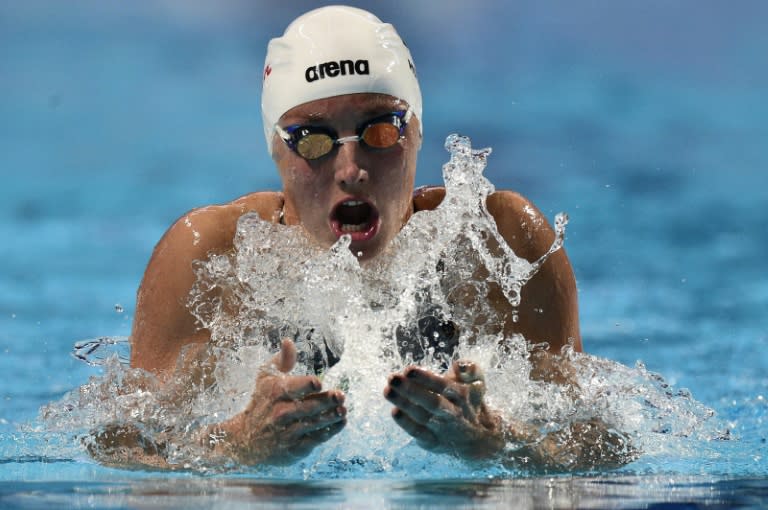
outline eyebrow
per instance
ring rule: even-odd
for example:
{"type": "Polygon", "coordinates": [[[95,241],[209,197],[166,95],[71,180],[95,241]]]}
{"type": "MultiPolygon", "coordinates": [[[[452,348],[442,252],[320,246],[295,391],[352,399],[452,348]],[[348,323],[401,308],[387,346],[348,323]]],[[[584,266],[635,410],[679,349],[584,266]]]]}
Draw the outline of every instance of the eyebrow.
{"type": "Polygon", "coordinates": [[[311,122],[324,121],[325,121],[327,117],[326,117],[325,113],[318,112],[312,113],[306,115],[305,119],[311,122]]]}

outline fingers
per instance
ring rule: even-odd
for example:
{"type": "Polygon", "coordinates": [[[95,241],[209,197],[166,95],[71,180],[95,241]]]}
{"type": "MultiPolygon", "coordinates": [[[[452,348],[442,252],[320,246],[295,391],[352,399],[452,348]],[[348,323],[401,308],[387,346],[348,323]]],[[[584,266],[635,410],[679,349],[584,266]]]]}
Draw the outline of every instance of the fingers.
{"type": "Polygon", "coordinates": [[[437,422],[432,421],[436,418],[454,420],[464,418],[472,422],[476,420],[476,412],[469,403],[468,390],[464,385],[458,385],[421,369],[409,368],[406,372],[406,377],[396,374],[390,378],[389,385],[385,390],[384,395],[386,399],[395,405],[411,419],[418,424],[427,426],[433,429],[437,428],[437,422]]]}
{"type": "Polygon", "coordinates": [[[297,400],[319,391],[322,387],[319,379],[315,376],[293,376],[287,375],[294,367],[297,361],[297,351],[294,342],[287,338],[283,338],[279,352],[273,356],[269,363],[261,367],[257,377],[257,384],[254,397],[265,398],[272,400],[297,400]]]}
{"type": "Polygon", "coordinates": [[[316,442],[327,439],[341,430],[346,423],[346,408],[340,406],[315,415],[302,418],[287,425],[281,433],[283,441],[287,443],[295,443],[306,439],[316,442]]]}
{"type": "Polygon", "coordinates": [[[286,373],[291,371],[295,365],[297,360],[297,351],[294,342],[288,338],[283,338],[282,341],[280,351],[271,359],[271,365],[281,372],[286,373]]]}
{"type": "Polygon", "coordinates": [[[482,370],[476,363],[465,360],[456,360],[452,366],[452,377],[464,384],[467,389],[468,400],[471,406],[476,407],[482,405],[486,390],[484,374],[482,370]]]}
{"type": "Polygon", "coordinates": [[[300,400],[320,391],[322,387],[320,380],[315,376],[306,375],[308,376],[292,376],[280,378],[276,380],[271,391],[273,399],[287,401],[300,400]]]}
{"type": "Polygon", "coordinates": [[[454,380],[467,384],[471,384],[477,382],[484,382],[484,374],[480,367],[476,363],[466,360],[458,360],[453,362],[452,367],[452,375],[454,380]]]}
{"type": "Polygon", "coordinates": [[[392,411],[392,416],[395,422],[407,433],[413,437],[426,449],[434,449],[439,443],[436,434],[430,430],[423,424],[416,421],[408,414],[401,409],[396,407],[392,411]]]}
{"type": "Polygon", "coordinates": [[[411,407],[416,406],[423,409],[431,415],[435,411],[440,408],[440,395],[436,393],[426,386],[412,381],[399,375],[390,377],[389,386],[385,391],[385,398],[396,405],[404,407],[409,411],[411,407]]]}
{"type": "Polygon", "coordinates": [[[304,455],[316,446],[332,437],[342,430],[346,423],[347,410],[344,404],[344,393],[338,390],[322,391],[321,381],[315,375],[290,375],[297,361],[297,351],[294,342],[289,339],[283,339],[279,352],[259,370],[255,387],[251,400],[246,409],[228,424],[235,440],[233,444],[239,445],[238,454],[249,463],[267,462],[272,463],[283,463],[304,455]]]}
{"type": "MultiPolygon", "coordinates": [[[[388,401],[396,406],[401,415],[405,415],[410,420],[419,425],[424,426],[428,423],[434,412],[422,406],[417,404],[405,396],[395,389],[390,388],[385,391],[385,397],[388,401]]],[[[393,417],[397,418],[394,414],[393,417]]]]}
{"type": "Polygon", "coordinates": [[[256,392],[271,403],[271,423],[286,442],[293,443],[307,435],[315,436],[318,440],[324,437],[331,437],[341,429],[346,420],[346,409],[343,405],[345,396],[341,391],[321,391],[322,385],[318,377],[313,375],[299,376],[286,375],[295,365],[297,358],[296,346],[292,340],[283,338],[280,351],[272,358],[272,367],[281,373],[262,373],[256,392]]]}
{"type": "Polygon", "coordinates": [[[304,400],[290,403],[280,403],[273,408],[273,422],[281,437],[281,442],[290,445],[290,450],[303,451],[303,446],[310,449],[341,431],[346,423],[347,410],[343,405],[343,394],[339,392],[325,392],[310,397],[304,400]]]}
{"type": "Polygon", "coordinates": [[[307,434],[295,441],[288,449],[293,457],[302,457],[306,455],[313,449],[320,444],[328,440],[340,432],[346,424],[345,418],[344,420],[334,423],[323,428],[307,434]]]}
{"type": "MultiPolygon", "coordinates": [[[[484,393],[484,383],[480,381],[468,385],[454,380],[454,373],[460,373],[459,369],[454,365],[454,372],[444,377],[417,367],[409,367],[405,372],[405,386],[409,392],[408,396],[417,404],[431,411],[441,410],[454,415],[456,406],[466,418],[473,421],[476,414],[475,407],[481,404],[484,393]],[[475,389],[474,384],[480,384],[475,389]],[[453,405],[447,405],[445,401],[453,405]]],[[[474,378],[479,369],[469,367],[465,372],[474,374],[465,379],[474,378]]],[[[466,362],[474,367],[474,363],[466,362]]],[[[391,381],[395,380],[394,376],[391,381]]]]}
{"type": "Polygon", "coordinates": [[[405,379],[409,382],[412,382],[422,386],[432,392],[440,395],[446,388],[450,382],[448,378],[441,376],[419,367],[412,366],[407,368],[404,372],[405,379]]]}
{"type": "Polygon", "coordinates": [[[343,407],[344,399],[344,394],[338,391],[330,391],[311,395],[301,400],[282,402],[278,402],[273,406],[272,413],[273,421],[277,427],[284,427],[294,422],[305,420],[312,420],[328,411],[332,410],[345,415],[347,410],[343,407]]]}
{"type": "Polygon", "coordinates": [[[433,451],[448,451],[467,458],[484,458],[497,455],[504,446],[505,442],[501,419],[488,408],[484,402],[485,386],[483,373],[476,364],[468,361],[459,361],[454,363],[451,371],[443,377],[417,367],[409,367],[401,374],[392,375],[384,392],[385,398],[396,406],[392,413],[393,420],[423,448],[433,451]]]}
{"type": "Polygon", "coordinates": [[[392,415],[397,424],[421,443],[423,447],[432,449],[445,441],[448,436],[461,436],[474,434],[474,430],[483,426],[480,418],[485,408],[484,400],[485,390],[484,375],[477,363],[461,360],[453,363],[452,368],[445,376],[438,375],[422,368],[410,366],[401,374],[392,375],[384,392],[385,398],[396,406],[392,415]]]}

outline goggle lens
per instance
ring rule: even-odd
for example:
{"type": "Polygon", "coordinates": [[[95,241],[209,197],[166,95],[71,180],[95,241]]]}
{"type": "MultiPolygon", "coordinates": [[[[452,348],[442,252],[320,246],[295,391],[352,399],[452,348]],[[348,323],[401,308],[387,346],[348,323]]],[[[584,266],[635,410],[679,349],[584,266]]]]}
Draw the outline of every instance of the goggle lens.
{"type": "Polygon", "coordinates": [[[338,138],[333,130],[324,127],[295,125],[284,129],[276,125],[277,131],[288,146],[294,150],[302,157],[308,160],[318,159],[330,153],[335,146],[352,141],[362,142],[366,146],[376,149],[386,149],[395,146],[403,135],[407,123],[410,118],[411,110],[392,113],[373,119],[358,129],[358,135],[341,138],[338,138]]]}
{"type": "Polygon", "coordinates": [[[400,127],[388,122],[379,122],[367,126],[361,135],[363,142],[370,147],[381,149],[392,147],[396,144],[400,137],[400,127]]]}
{"type": "Polygon", "coordinates": [[[334,141],[332,137],[325,133],[310,133],[299,138],[296,144],[296,151],[299,155],[308,160],[317,159],[331,152],[334,146],[334,141]]]}

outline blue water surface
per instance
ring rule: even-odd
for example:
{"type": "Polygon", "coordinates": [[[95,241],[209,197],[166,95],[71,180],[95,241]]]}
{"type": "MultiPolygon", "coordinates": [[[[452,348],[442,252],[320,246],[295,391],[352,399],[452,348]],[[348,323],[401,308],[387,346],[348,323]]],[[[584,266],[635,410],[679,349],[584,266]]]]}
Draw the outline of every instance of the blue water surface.
{"type": "Polygon", "coordinates": [[[486,175],[499,188],[512,188],[531,198],[551,219],[560,210],[571,215],[566,245],[578,279],[582,332],[586,351],[633,366],[638,360],[713,409],[734,437],[698,460],[643,459],[603,476],[526,477],[516,480],[457,479],[448,472],[426,480],[268,481],[245,477],[206,478],[113,470],[79,458],[59,457],[42,443],[33,455],[21,427],[34,421],[41,405],[60,398],[98,372],[69,356],[75,340],[129,334],[136,289],[153,246],[170,223],[194,206],[228,201],[249,191],[280,188],[278,177],[264,148],[259,109],[261,70],[267,41],[315,2],[227,1],[100,2],[95,0],[0,2],[0,262],[0,505],[26,507],[69,506],[130,507],[147,504],[208,507],[226,501],[233,507],[255,500],[282,505],[362,506],[359,493],[367,491],[381,507],[446,505],[579,507],[646,506],[654,503],[756,506],[768,500],[768,269],[764,258],[768,250],[768,115],[767,4],[756,0],[729,4],[699,1],[623,3],[457,2],[355,3],[394,23],[414,54],[424,96],[424,141],[416,184],[439,183],[446,135],[455,131],[471,137],[476,147],[493,146],[486,175]]]}

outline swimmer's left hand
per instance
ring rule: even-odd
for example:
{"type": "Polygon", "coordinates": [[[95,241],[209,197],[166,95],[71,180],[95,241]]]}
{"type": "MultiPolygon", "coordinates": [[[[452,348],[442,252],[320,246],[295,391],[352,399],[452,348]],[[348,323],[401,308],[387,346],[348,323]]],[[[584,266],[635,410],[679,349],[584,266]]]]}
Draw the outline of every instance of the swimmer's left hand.
{"type": "Polygon", "coordinates": [[[498,454],[505,445],[501,416],[487,407],[484,398],[486,389],[483,372],[473,361],[458,360],[454,362],[447,374],[442,376],[416,366],[407,367],[403,372],[391,375],[383,396],[396,407],[391,411],[395,422],[416,440],[424,448],[431,451],[452,453],[465,458],[487,458],[498,454]]]}

